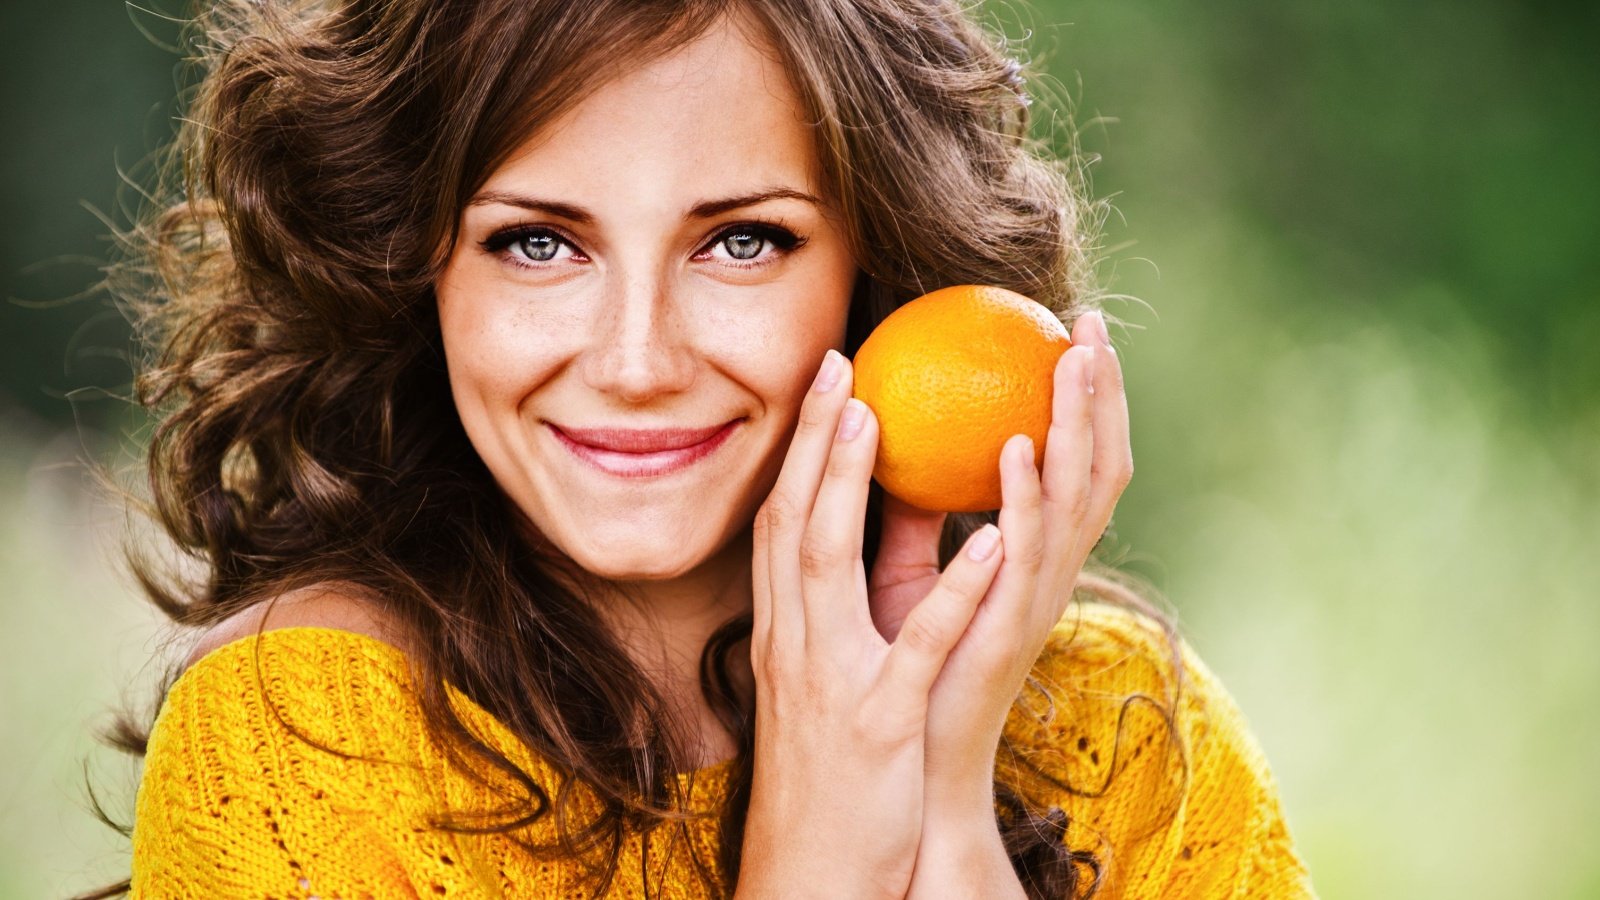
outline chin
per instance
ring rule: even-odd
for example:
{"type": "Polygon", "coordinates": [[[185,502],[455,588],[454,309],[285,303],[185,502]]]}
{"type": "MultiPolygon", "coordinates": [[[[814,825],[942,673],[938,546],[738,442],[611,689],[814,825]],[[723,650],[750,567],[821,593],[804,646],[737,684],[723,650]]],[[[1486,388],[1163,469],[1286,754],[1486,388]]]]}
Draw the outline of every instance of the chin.
{"type": "Polygon", "coordinates": [[[710,553],[695,553],[695,547],[687,546],[673,535],[667,534],[659,540],[596,539],[588,542],[582,551],[570,552],[576,562],[593,575],[613,581],[650,581],[671,579],[684,575],[703,562],[710,553]]]}

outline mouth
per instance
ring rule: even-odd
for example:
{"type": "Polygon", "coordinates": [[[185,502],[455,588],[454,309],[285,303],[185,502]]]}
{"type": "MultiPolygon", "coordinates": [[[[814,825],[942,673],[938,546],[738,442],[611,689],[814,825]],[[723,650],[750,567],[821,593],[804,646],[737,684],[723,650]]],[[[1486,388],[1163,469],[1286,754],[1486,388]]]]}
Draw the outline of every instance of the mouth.
{"type": "Polygon", "coordinates": [[[546,422],[559,442],[580,461],[611,475],[627,478],[655,477],[682,470],[711,455],[730,437],[744,419],[740,418],[716,426],[694,429],[670,429],[566,428],[546,422]]]}

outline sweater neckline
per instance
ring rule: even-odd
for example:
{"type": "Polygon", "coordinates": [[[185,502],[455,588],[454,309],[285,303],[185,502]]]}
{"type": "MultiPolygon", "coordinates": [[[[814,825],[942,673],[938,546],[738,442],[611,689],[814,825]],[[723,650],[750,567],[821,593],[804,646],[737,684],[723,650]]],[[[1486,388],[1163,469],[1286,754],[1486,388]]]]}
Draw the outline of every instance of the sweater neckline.
{"type": "MultiPolygon", "coordinates": [[[[271,640],[303,638],[313,639],[331,637],[359,644],[403,665],[410,661],[406,652],[391,642],[361,632],[329,626],[311,625],[292,625],[244,635],[212,649],[180,673],[180,679],[224,652],[241,650],[251,642],[271,636],[271,640]]],[[[719,792],[737,758],[729,758],[685,772],[675,773],[676,779],[695,796],[705,792],[719,792]]],[[[453,700],[465,704],[511,737],[513,733],[499,718],[485,709],[452,682],[446,680],[445,684],[453,700]]]]}

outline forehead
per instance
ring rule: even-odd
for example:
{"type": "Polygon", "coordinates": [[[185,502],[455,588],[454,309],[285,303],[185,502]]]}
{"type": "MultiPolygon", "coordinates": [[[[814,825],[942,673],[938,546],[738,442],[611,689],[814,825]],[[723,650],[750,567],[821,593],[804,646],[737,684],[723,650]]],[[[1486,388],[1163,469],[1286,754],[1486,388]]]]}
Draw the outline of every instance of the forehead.
{"type": "Polygon", "coordinates": [[[628,193],[638,202],[690,193],[698,195],[756,184],[790,186],[820,195],[819,168],[810,119],[776,48],[755,23],[724,16],[703,34],[644,64],[602,79],[559,117],[542,125],[487,180],[485,188],[546,185],[594,195],[628,193]]]}

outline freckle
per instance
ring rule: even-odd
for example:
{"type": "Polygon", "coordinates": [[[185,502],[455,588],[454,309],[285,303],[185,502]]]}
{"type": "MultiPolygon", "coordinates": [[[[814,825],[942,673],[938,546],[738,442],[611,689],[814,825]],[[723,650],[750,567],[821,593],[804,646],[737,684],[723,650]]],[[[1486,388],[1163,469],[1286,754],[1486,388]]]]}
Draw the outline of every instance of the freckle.
{"type": "Polygon", "coordinates": [[[1088,746],[1088,741],[1086,737],[1080,737],[1077,742],[1077,747],[1080,752],[1087,750],[1088,746]]]}
{"type": "Polygon", "coordinates": [[[1098,765],[1099,761],[1098,751],[1092,751],[1090,754],[1090,759],[1093,764],[1098,765]]]}
{"type": "Polygon", "coordinates": [[[1188,860],[1192,858],[1192,849],[1188,846],[1184,846],[1181,855],[1184,860],[1188,860]]]}

